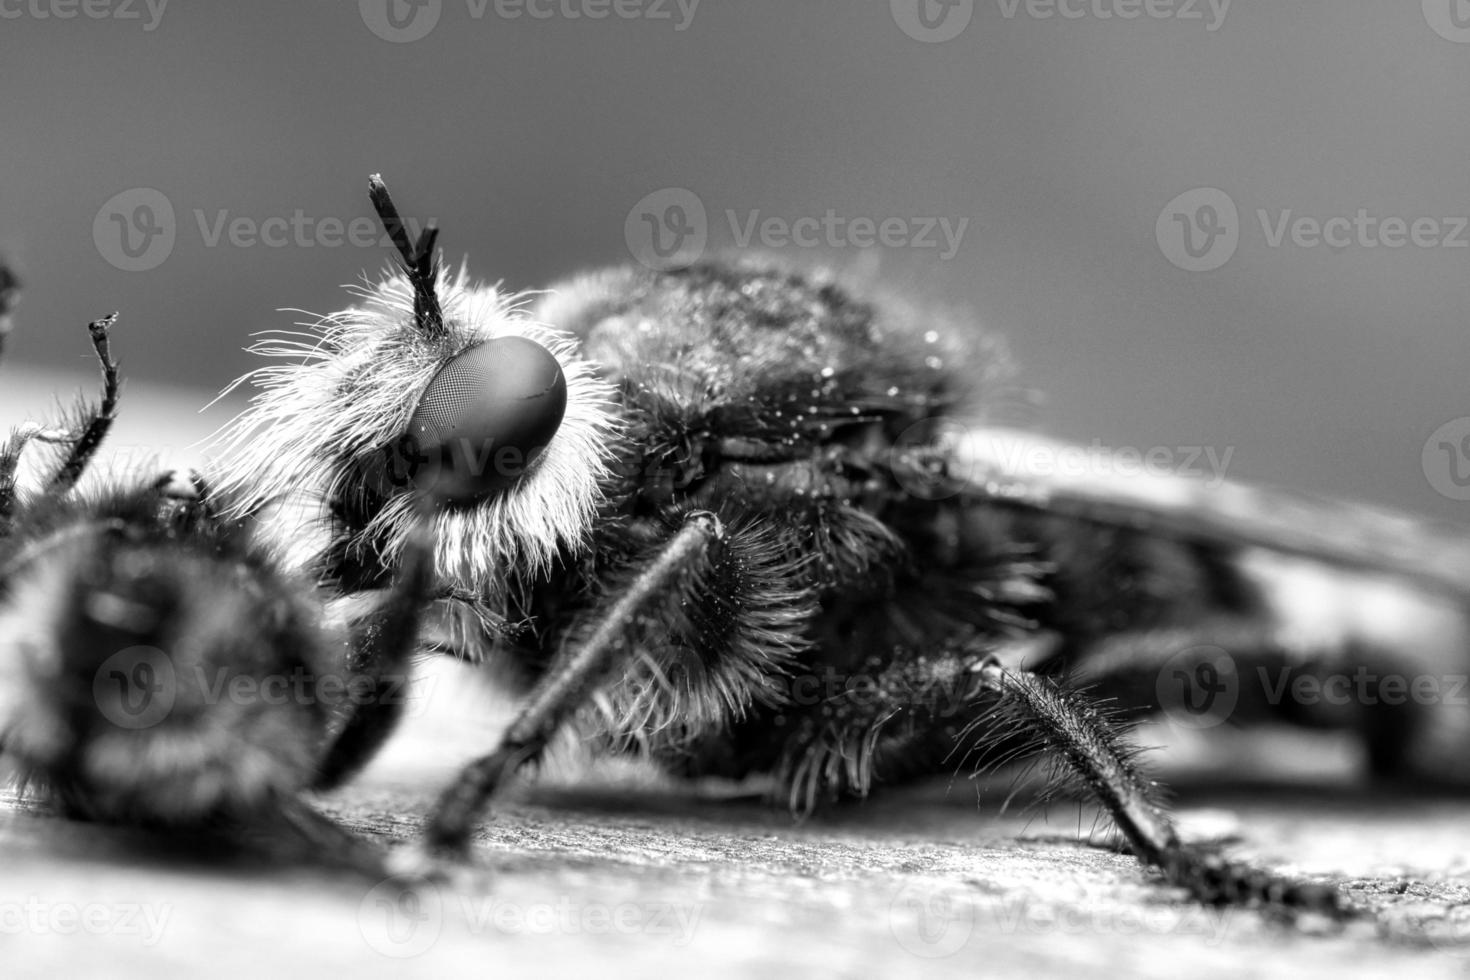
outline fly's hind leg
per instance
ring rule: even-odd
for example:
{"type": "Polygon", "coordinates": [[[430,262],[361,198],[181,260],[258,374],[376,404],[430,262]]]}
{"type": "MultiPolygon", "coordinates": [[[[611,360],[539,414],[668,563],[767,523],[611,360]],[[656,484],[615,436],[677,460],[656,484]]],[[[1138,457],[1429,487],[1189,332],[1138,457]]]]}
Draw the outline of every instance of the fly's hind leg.
{"type": "Polygon", "coordinates": [[[793,732],[779,773],[795,809],[808,809],[825,796],[866,795],[876,784],[966,768],[976,771],[1034,759],[1052,764],[1057,777],[1043,798],[1070,783],[1105,810],[1135,855],[1202,904],[1255,907],[1287,914],[1309,912],[1340,921],[1351,914],[1335,887],[1287,878],[1182,842],[1156,788],[1137,763],[1137,751],[1088,699],[1030,671],[1003,667],[997,657],[959,650],[947,654],[898,656],[856,694],[847,693],[787,722],[793,732]]]}

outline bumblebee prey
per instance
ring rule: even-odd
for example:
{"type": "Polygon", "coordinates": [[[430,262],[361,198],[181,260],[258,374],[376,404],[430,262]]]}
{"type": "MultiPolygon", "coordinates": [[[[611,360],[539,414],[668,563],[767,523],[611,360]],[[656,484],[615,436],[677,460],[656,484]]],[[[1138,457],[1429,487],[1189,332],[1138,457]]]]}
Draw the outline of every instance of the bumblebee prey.
{"type": "MultiPolygon", "coordinates": [[[[434,498],[437,647],[531,682],[521,710],[494,751],[468,766],[435,805],[422,844],[433,856],[462,857],[488,798],[569,725],[616,748],[644,753],[678,776],[773,777],[777,796],[799,814],[924,775],[1045,758],[1105,807],[1135,855],[1201,901],[1349,914],[1336,889],[1247,866],[1183,844],[1126,739],[1078,687],[1083,676],[1136,712],[1158,710],[1160,667],[1205,668],[1209,649],[1227,650],[1241,663],[1308,663],[1313,652],[1286,639],[1248,556],[1263,553],[1402,577],[1418,590],[1464,602],[1470,550],[1404,522],[1345,507],[1280,510],[1273,500],[1229,487],[1211,495],[1183,480],[1072,482],[1008,465],[986,426],[1015,384],[999,342],[897,296],[769,261],[713,261],[661,272],[631,266],[582,275],[543,294],[511,295],[437,266],[434,228],[413,240],[377,176],[369,191],[403,262],[362,292],[362,304],[255,349],[285,360],[257,371],[254,405],[233,425],[216,475],[245,517],[293,495],[317,501],[320,533],[304,560],[345,595],[380,589],[403,550],[416,498],[434,498]]],[[[1414,756],[1416,719],[1288,717],[1295,722],[1359,726],[1385,772],[1414,756]]],[[[328,763],[345,776],[370,756],[393,723],[393,711],[367,709],[328,763]]],[[[299,544],[300,523],[282,522],[281,548],[299,544]]]]}
{"type": "MultiPolygon", "coordinates": [[[[222,518],[210,489],[197,474],[130,477],[115,474],[78,488],[116,416],[121,384],[109,339],[116,314],[89,324],[90,337],[103,371],[103,395],[98,403],[83,402],[58,426],[27,425],[0,444],[0,761],[31,790],[72,816],[189,834],[195,843],[248,837],[268,848],[379,875],[383,855],[309,806],[301,795],[323,781],[317,764],[336,733],[352,660],[399,659],[415,647],[427,558],[426,545],[411,546],[386,602],[342,629],[330,627],[315,590],[281,568],[256,544],[248,524],[222,518]],[[39,463],[40,486],[27,492],[17,479],[23,454],[49,451],[58,458],[39,463]]],[[[0,271],[0,339],[14,280],[0,271]]]]}

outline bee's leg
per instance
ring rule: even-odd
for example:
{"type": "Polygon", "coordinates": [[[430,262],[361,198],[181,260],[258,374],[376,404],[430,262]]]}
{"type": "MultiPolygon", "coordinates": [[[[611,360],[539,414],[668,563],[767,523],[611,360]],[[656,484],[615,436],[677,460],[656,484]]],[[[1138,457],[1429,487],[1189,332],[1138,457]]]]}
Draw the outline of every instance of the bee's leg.
{"type": "Polygon", "coordinates": [[[66,457],[48,482],[48,492],[64,493],[73,487],[86,469],[115,420],[120,387],[118,365],[111,357],[109,332],[119,315],[114,313],[88,324],[88,328],[93,347],[101,366],[103,378],[102,402],[95,406],[89,405],[84,408],[79,432],[67,440],[70,444],[66,457]]]}
{"type": "Polygon", "coordinates": [[[242,825],[240,829],[243,834],[259,839],[259,845],[273,850],[286,850],[287,845],[295,845],[302,853],[284,853],[279,856],[289,861],[304,861],[315,865],[359,872],[377,882],[389,875],[386,850],[362,838],[315,809],[295,794],[277,795],[266,812],[242,825]]]}
{"type": "Polygon", "coordinates": [[[423,600],[411,597],[407,587],[394,587],[382,603],[351,624],[346,669],[352,692],[352,703],[318,767],[311,788],[323,791],[335,789],[353,777],[374,757],[398,725],[403,710],[409,661],[416,647],[418,622],[423,600]]]}
{"type": "Polygon", "coordinates": [[[548,671],[529,695],[528,702],[506,731],[497,750],[470,763],[440,797],[429,818],[424,843],[431,854],[459,855],[467,846],[473,827],[487,800],[506,779],[527,763],[538,759],[556,730],[582,705],[614,665],[638,654],[630,639],[635,622],[676,591],[676,586],[694,576],[707,558],[711,547],[725,536],[725,529],[714,515],[707,512],[691,512],[677,531],[617,597],[605,615],[594,623],[591,633],[548,671]]]}
{"type": "MultiPolygon", "coordinates": [[[[114,420],[120,386],[117,364],[111,359],[108,332],[118,314],[113,314],[89,324],[89,332],[103,371],[103,399],[99,406],[83,406],[79,429],[71,432],[32,425],[16,429],[0,447],[0,522],[5,522],[14,511],[16,492],[16,473],[25,448],[33,440],[68,445],[67,457],[48,480],[47,491],[53,493],[64,493],[73,487],[91,460],[114,420]]],[[[6,320],[6,270],[0,266],[0,343],[3,343],[6,320]]]]}
{"type": "MultiPolygon", "coordinates": [[[[49,481],[49,492],[66,492],[74,485],[109,429],[118,409],[118,365],[112,360],[107,333],[119,316],[114,313],[86,325],[103,372],[103,403],[95,408],[88,406],[82,410],[82,429],[75,433],[29,425],[15,430],[0,446],[0,523],[15,511],[15,476],[26,448],[31,440],[69,445],[68,455],[49,481]]],[[[4,342],[10,333],[10,310],[15,305],[16,279],[5,266],[0,266],[0,354],[4,354],[4,342]]]]}
{"type": "Polygon", "coordinates": [[[417,648],[423,612],[429,600],[433,576],[433,542],[428,504],[423,505],[405,549],[401,566],[381,603],[350,624],[345,681],[352,695],[348,713],[319,764],[312,788],[323,790],[336,787],[358,772],[384,743],[400,719],[405,702],[405,687],[410,661],[417,648]]]}
{"type": "Polygon", "coordinates": [[[4,530],[5,524],[15,509],[16,491],[16,474],[26,447],[31,441],[47,434],[40,426],[32,424],[18,428],[11,433],[4,443],[0,443],[0,531],[4,530]]]}

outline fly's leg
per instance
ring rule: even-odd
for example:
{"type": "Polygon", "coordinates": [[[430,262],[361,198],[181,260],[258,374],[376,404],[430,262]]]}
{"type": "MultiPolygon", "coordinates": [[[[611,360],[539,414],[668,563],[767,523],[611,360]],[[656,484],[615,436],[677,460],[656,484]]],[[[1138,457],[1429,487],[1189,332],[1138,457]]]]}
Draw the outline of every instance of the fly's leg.
{"type": "Polygon", "coordinates": [[[552,736],[588,698],[618,664],[630,661],[638,654],[632,641],[636,622],[680,592],[678,585],[696,576],[726,532],[715,516],[704,511],[687,514],[682,526],[639,571],[628,587],[616,595],[582,642],[562,656],[532,690],[527,703],[510,726],[496,750],[468,764],[434,806],[423,841],[429,853],[458,857],[464,854],[476,822],[488,800],[503,783],[521,767],[540,758],[552,736]]]}

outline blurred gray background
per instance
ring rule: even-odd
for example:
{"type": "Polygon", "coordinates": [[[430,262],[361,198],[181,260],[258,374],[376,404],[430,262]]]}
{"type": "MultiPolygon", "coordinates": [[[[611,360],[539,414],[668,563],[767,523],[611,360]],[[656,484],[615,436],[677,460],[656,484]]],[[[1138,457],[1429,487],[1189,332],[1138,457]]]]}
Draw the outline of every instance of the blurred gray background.
{"type": "Polygon", "coordinates": [[[630,260],[625,224],[642,198],[663,188],[687,188],[705,207],[710,248],[733,244],[728,216],[862,218],[918,233],[928,217],[968,223],[957,246],[860,249],[848,238],[823,243],[842,262],[876,257],[883,273],[969,312],[978,326],[1007,334],[1030,382],[1050,396],[1037,416],[1054,434],[1115,447],[1230,450],[1229,476],[1357,497],[1470,523],[1453,468],[1470,466],[1454,424],[1424,449],[1437,428],[1470,414],[1470,176],[1465,97],[1470,76],[1470,4],[1460,0],[1236,0],[978,0],[974,3],[729,0],[478,0],[253,0],[248,5],[106,0],[0,0],[0,247],[28,283],[0,390],[0,424],[44,408],[43,392],[73,380],[48,369],[90,371],[83,323],[114,308],[133,399],[127,440],[169,446],[197,437],[229,413],[185,413],[250,366],[249,333],[299,320],[279,307],[325,312],[346,305],[341,286],[381,267],[389,254],[376,245],[333,244],[345,223],[368,216],[365,175],[382,171],[407,215],[440,220],[446,253],[516,288],[540,286],[582,266],[630,260]],[[1437,219],[1403,248],[1371,247],[1352,232],[1345,248],[1269,240],[1287,209],[1294,218],[1437,219]],[[1199,236],[1216,225],[1236,250],[1217,269],[1193,272],[1175,265],[1185,224],[1199,236]],[[1196,188],[1217,188],[1239,211],[1213,222],[1196,194],[1169,214],[1170,201],[1196,188]],[[303,235],[268,245],[247,232],[300,213],[303,235]]]}

